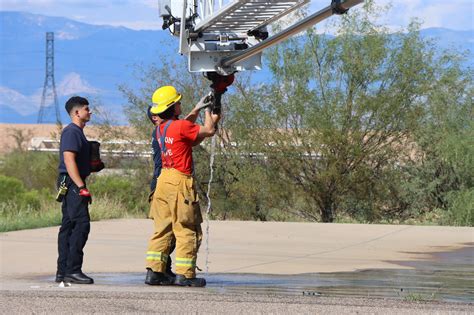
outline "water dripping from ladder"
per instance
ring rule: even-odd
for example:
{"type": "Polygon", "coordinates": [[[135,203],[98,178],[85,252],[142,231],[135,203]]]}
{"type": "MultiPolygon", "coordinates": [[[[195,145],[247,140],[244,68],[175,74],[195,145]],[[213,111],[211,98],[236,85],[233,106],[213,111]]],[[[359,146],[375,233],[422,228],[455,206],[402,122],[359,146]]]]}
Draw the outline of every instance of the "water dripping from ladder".
{"type": "Polygon", "coordinates": [[[207,191],[206,195],[208,202],[206,212],[206,235],[205,248],[206,252],[205,269],[206,277],[210,269],[209,268],[209,219],[211,211],[211,200],[210,195],[211,189],[211,185],[213,178],[213,167],[215,154],[216,136],[212,137],[210,152],[210,175],[208,183],[207,191]]]}

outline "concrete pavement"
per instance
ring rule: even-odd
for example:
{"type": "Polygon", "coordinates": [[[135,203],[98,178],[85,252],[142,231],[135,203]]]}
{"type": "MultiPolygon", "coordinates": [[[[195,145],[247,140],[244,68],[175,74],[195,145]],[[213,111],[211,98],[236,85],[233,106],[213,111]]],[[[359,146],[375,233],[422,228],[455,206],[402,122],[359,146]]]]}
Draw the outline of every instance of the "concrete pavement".
{"type": "MultiPolygon", "coordinates": [[[[94,222],[85,252],[84,271],[95,278],[96,285],[73,285],[62,289],[52,281],[56,270],[56,242],[58,227],[0,233],[0,313],[35,313],[62,314],[66,312],[79,313],[245,313],[366,314],[474,314],[474,288],[472,284],[474,229],[467,227],[452,227],[261,222],[211,221],[209,244],[209,285],[205,288],[184,288],[172,286],[148,286],[143,284],[145,255],[147,240],[152,231],[152,220],[125,219],[94,222]],[[448,264],[448,271],[431,270],[411,271],[417,262],[438,264],[439,256],[436,252],[464,252],[457,264],[448,264]],[[441,297],[461,296],[461,303],[439,302],[435,296],[440,292],[441,297]],[[322,295],[315,290],[327,288],[322,295]],[[439,278],[428,278],[434,272],[439,278]],[[370,288],[358,286],[366,282],[370,288]],[[406,284],[414,284],[408,291],[406,284]],[[350,273],[357,270],[369,270],[362,272],[350,273]]],[[[206,268],[206,243],[204,240],[199,254],[198,267],[206,268]]]]}
{"type": "MultiPolygon", "coordinates": [[[[408,261],[430,259],[432,252],[444,252],[454,250],[474,243],[474,228],[465,227],[343,224],[297,223],[234,221],[210,221],[210,229],[208,267],[210,273],[238,273],[291,274],[350,271],[361,269],[386,268],[411,268],[393,263],[393,261],[408,261]]],[[[144,272],[144,261],[147,241],[152,232],[152,221],[145,219],[124,219],[93,222],[89,239],[85,249],[84,272],[144,272]]],[[[1,254],[0,267],[0,277],[37,274],[41,275],[54,274],[56,269],[57,247],[56,243],[58,227],[47,228],[0,233],[1,254]]],[[[206,256],[206,243],[203,239],[197,263],[204,271],[206,256]]]]}

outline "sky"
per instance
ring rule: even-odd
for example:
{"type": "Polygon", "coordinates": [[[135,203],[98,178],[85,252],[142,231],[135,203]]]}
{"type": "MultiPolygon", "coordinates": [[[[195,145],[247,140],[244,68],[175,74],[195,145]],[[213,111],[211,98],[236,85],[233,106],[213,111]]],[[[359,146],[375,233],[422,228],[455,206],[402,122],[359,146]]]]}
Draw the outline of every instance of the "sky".
{"type": "MultiPolygon", "coordinates": [[[[0,11],[21,11],[51,16],[61,16],[90,24],[122,26],[137,30],[154,30],[161,29],[161,20],[158,13],[158,0],[0,0],[0,11]]],[[[381,5],[392,4],[392,8],[383,18],[384,25],[395,29],[406,26],[412,18],[417,17],[423,22],[422,28],[440,27],[458,30],[474,30],[474,0],[378,0],[377,3],[381,5]]],[[[310,12],[316,12],[330,4],[330,0],[312,0],[310,6],[310,12]]]]}

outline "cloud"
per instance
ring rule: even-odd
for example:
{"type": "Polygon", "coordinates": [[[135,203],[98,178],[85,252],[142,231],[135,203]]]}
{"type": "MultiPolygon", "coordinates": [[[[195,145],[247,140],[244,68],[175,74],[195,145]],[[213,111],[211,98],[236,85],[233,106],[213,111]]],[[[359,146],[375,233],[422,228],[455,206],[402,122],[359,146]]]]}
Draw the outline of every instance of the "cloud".
{"type": "Polygon", "coordinates": [[[74,72],[70,72],[72,73],[67,74],[60,83],[57,87],[57,92],[59,96],[65,96],[80,93],[93,94],[97,94],[101,91],[93,87],[87,81],[83,80],[79,74],[74,72]]]}
{"type": "Polygon", "coordinates": [[[423,1],[419,0],[399,0],[395,1],[387,0],[380,0],[376,3],[383,6],[391,3],[392,7],[385,15],[384,19],[389,25],[407,26],[413,18],[419,18],[423,23],[422,28],[439,27],[461,30],[474,29],[473,18],[473,9],[472,0],[452,0],[448,1],[438,0],[423,1]]]}
{"type": "Polygon", "coordinates": [[[17,112],[22,115],[28,115],[34,112],[38,111],[39,107],[40,107],[42,91],[38,90],[32,95],[26,96],[12,89],[6,87],[0,86],[0,107],[9,107],[17,112]]]}
{"type": "MultiPolygon", "coordinates": [[[[416,0],[377,0],[374,5],[381,7],[389,6],[388,11],[381,11],[382,15],[375,21],[393,31],[397,31],[406,28],[414,18],[422,22],[422,28],[426,28],[439,27],[457,30],[474,30],[474,7],[471,0],[453,0],[449,1],[439,0],[430,0],[426,1],[416,0]]],[[[318,11],[324,8],[328,5],[328,1],[324,0],[312,0],[309,7],[311,13],[318,11]]],[[[327,22],[323,22],[318,26],[318,30],[331,31],[323,29],[327,22]]]]}
{"type": "Polygon", "coordinates": [[[156,21],[126,21],[122,20],[118,21],[97,21],[96,24],[99,25],[108,25],[118,27],[125,27],[129,29],[136,30],[161,30],[162,22],[157,17],[156,21]]]}
{"type": "MultiPolygon", "coordinates": [[[[0,107],[8,107],[23,115],[28,115],[39,110],[41,104],[42,92],[42,88],[37,89],[32,95],[26,95],[22,94],[17,91],[0,85],[0,107]]],[[[67,74],[56,87],[57,94],[58,98],[78,94],[94,95],[98,94],[100,90],[90,85],[87,81],[83,80],[79,74],[72,72],[67,74]]],[[[51,98],[48,98],[46,106],[50,105],[52,102],[51,98]]]]}
{"type": "MultiPolygon", "coordinates": [[[[59,16],[76,20],[84,23],[96,25],[101,25],[124,26],[135,30],[152,29],[161,29],[161,21],[158,15],[158,2],[154,0],[55,0],[0,0],[0,10],[9,11],[19,11],[26,12],[48,16],[59,16]]],[[[70,39],[67,35],[63,38],[70,39]]]]}
{"type": "Polygon", "coordinates": [[[158,6],[158,1],[154,0],[140,0],[139,3],[141,3],[145,6],[149,8],[154,9],[156,10],[158,6]]]}
{"type": "Polygon", "coordinates": [[[30,7],[35,6],[49,7],[55,3],[55,0],[2,0],[1,3],[1,9],[4,10],[15,10],[19,8],[26,8],[30,7]]]}

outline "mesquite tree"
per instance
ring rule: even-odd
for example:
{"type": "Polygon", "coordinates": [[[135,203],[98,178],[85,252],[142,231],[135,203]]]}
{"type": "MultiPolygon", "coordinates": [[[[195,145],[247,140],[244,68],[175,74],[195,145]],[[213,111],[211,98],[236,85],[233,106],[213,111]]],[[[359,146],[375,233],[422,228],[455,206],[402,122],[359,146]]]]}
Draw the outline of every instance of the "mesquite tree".
{"type": "Polygon", "coordinates": [[[273,83],[261,86],[242,88],[236,96],[234,110],[234,127],[246,126],[236,133],[245,140],[245,151],[263,154],[266,165],[273,170],[292,192],[294,206],[292,211],[307,219],[332,222],[336,214],[352,216],[363,220],[374,221],[387,217],[406,217],[410,204],[400,195],[404,166],[424,153],[415,142],[415,135],[420,129],[435,91],[456,81],[457,77],[444,75],[453,69],[449,63],[438,60],[432,45],[420,38],[418,23],[412,23],[405,32],[390,33],[371,19],[378,9],[368,0],[363,10],[344,16],[334,24],[337,36],[318,35],[314,30],[309,30],[303,36],[291,39],[271,50],[267,55],[268,63],[273,75],[273,83]]]}

